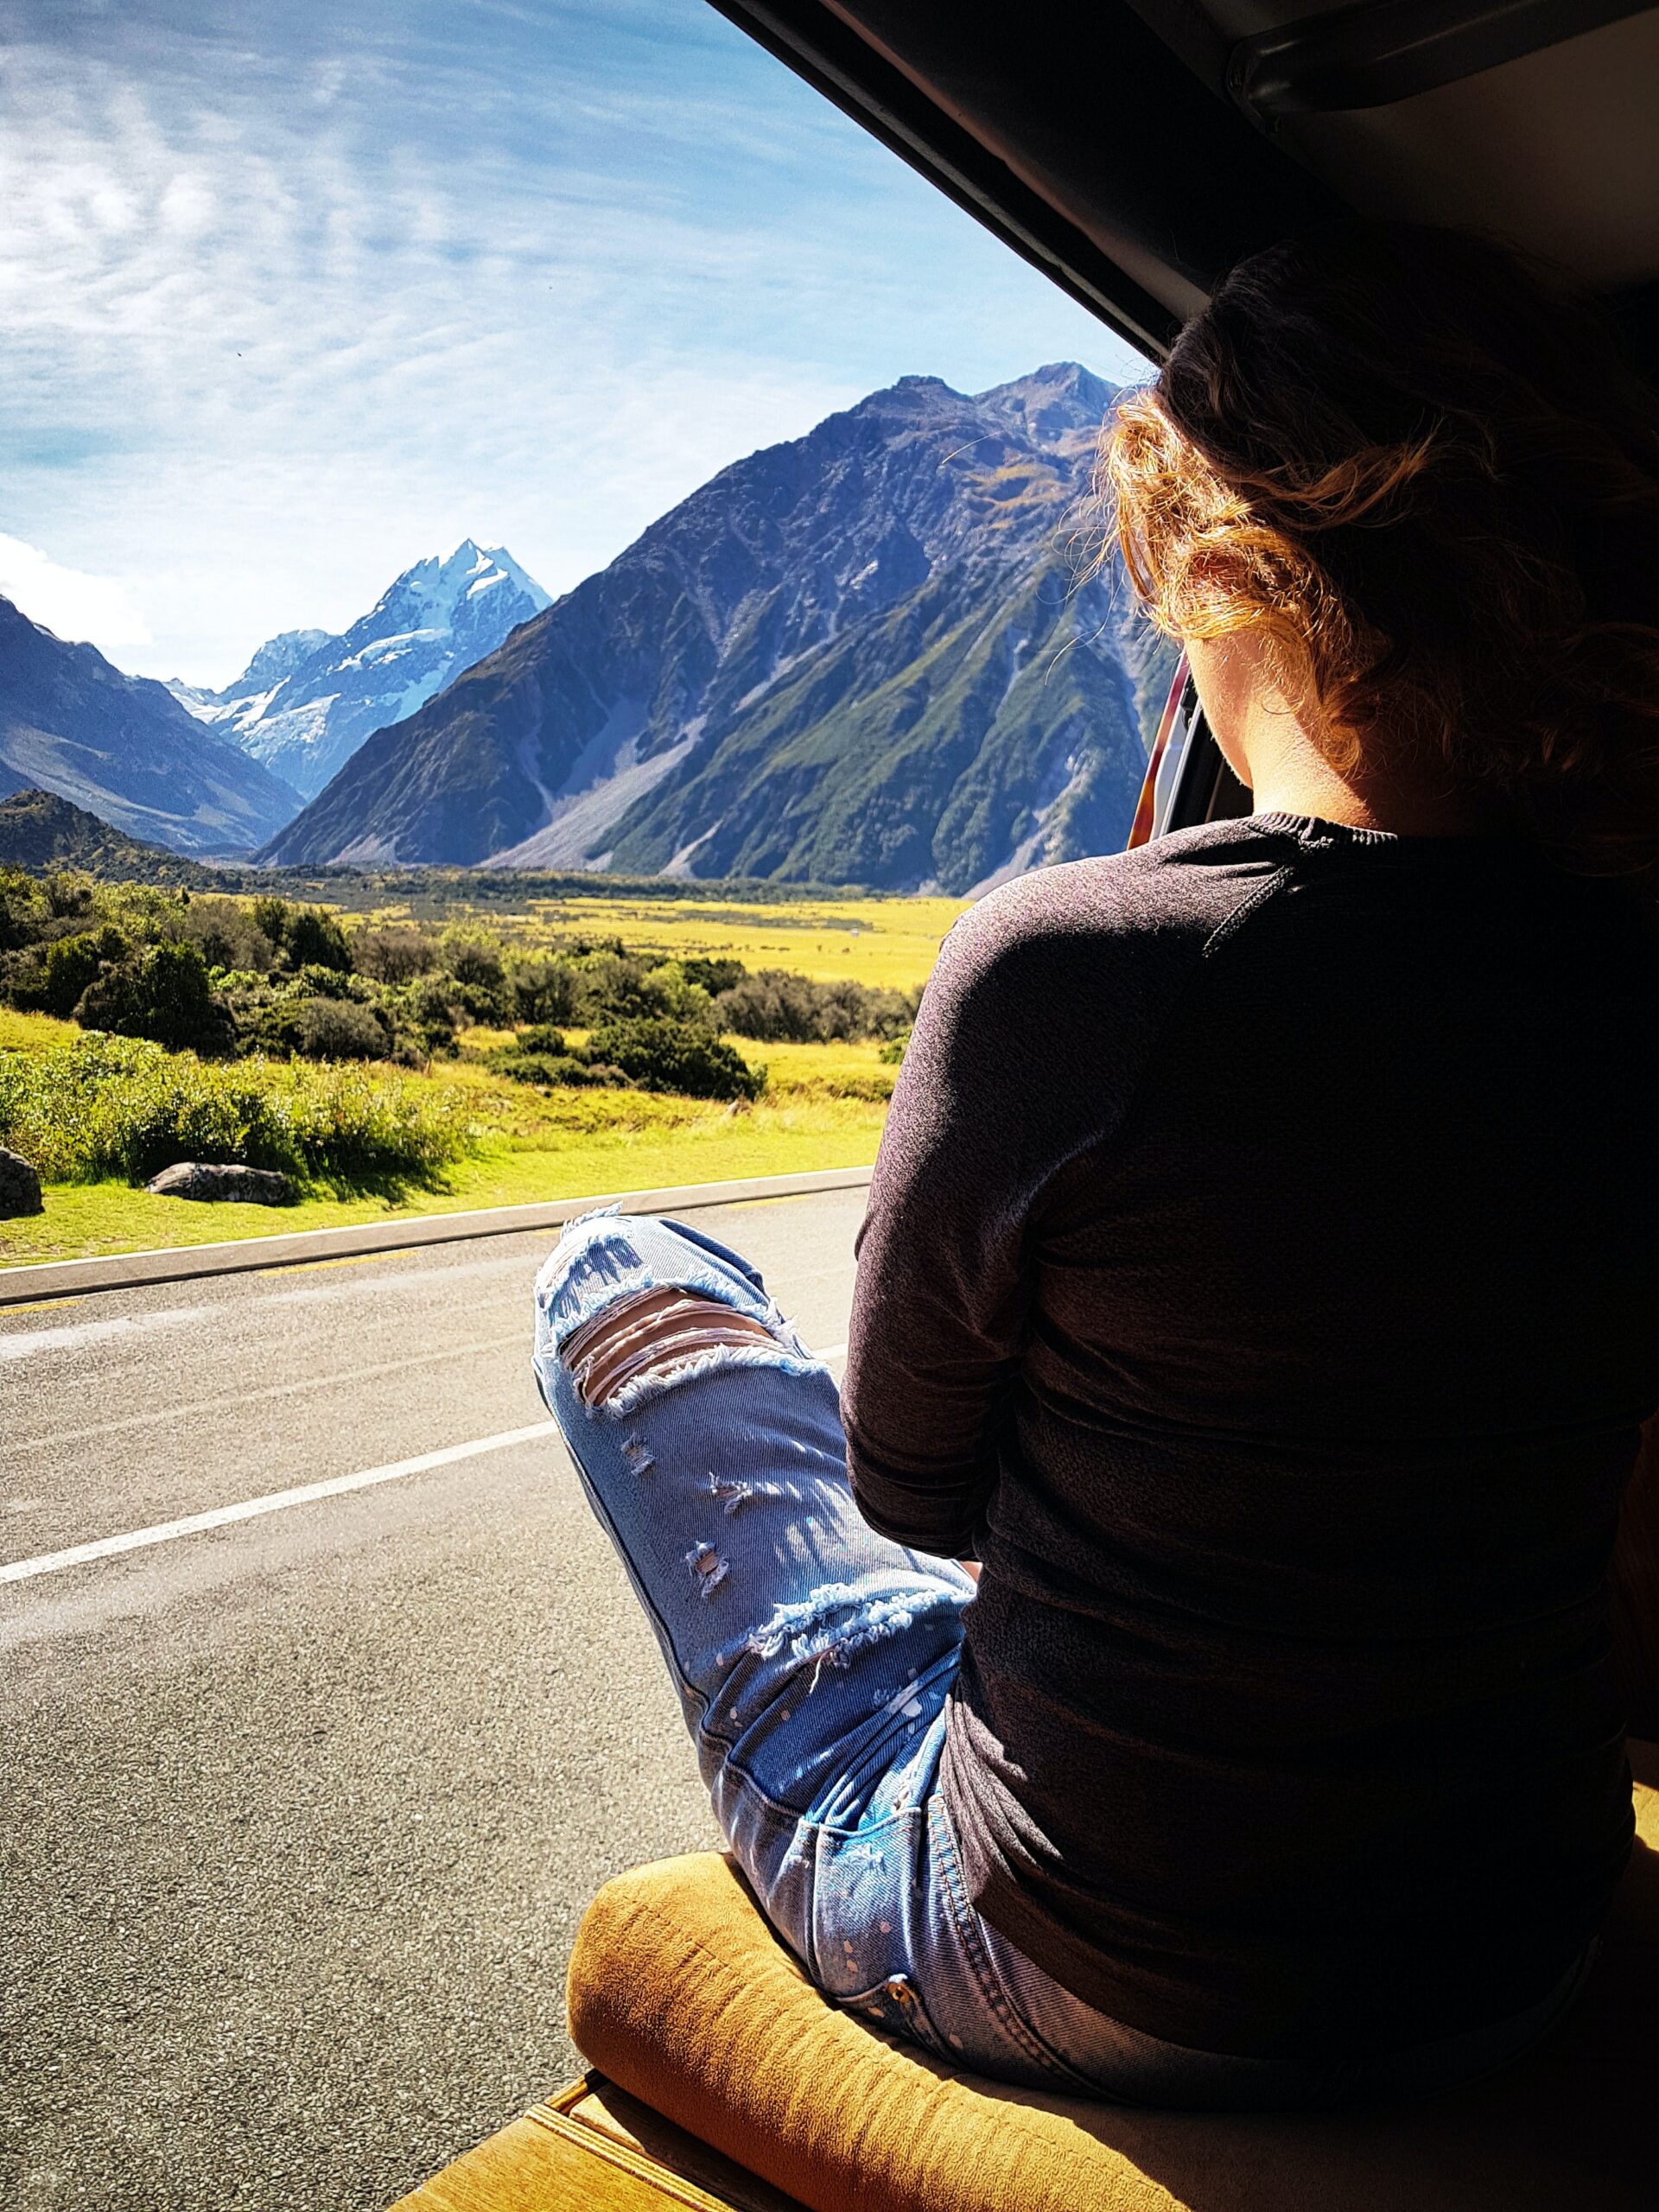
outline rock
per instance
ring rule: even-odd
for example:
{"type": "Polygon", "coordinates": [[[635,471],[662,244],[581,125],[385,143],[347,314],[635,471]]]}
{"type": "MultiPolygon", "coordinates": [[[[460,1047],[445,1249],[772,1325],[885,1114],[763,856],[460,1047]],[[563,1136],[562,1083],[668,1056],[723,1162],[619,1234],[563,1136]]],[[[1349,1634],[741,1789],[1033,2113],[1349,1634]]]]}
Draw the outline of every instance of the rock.
{"type": "Polygon", "coordinates": [[[238,1164],[180,1162],[163,1169],[145,1185],[154,1194],[193,1200],[283,1205],[292,1202],[297,1194],[290,1179],[280,1172],[258,1169],[238,1164]]]}
{"type": "Polygon", "coordinates": [[[20,1155],[0,1147],[0,1219],[41,1213],[44,1210],[40,1176],[35,1167],[20,1155]]]}

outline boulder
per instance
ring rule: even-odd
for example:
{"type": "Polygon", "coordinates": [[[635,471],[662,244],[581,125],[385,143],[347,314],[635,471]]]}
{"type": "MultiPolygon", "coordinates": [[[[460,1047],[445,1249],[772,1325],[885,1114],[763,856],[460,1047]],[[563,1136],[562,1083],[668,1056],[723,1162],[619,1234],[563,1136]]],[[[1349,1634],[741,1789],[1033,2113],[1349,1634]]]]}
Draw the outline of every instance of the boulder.
{"type": "Polygon", "coordinates": [[[290,1204],[297,1195],[291,1179],[279,1172],[258,1169],[238,1164],[180,1162],[166,1168],[149,1180],[145,1188],[157,1195],[200,1201],[228,1201],[270,1205],[290,1204]]]}
{"type": "Polygon", "coordinates": [[[11,1151],[0,1147],[0,1219],[41,1213],[44,1210],[41,1180],[38,1172],[29,1161],[11,1151]]]}

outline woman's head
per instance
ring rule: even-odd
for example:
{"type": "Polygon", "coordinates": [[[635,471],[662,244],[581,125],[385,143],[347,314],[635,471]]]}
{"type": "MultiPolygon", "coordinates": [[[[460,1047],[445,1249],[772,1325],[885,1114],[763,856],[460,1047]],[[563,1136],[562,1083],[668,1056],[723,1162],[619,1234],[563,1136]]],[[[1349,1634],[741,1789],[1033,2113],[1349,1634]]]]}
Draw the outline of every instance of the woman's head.
{"type": "Polygon", "coordinates": [[[1643,872],[1659,868],[1659,400],[1623,363],[1601,323],[1491,243],[1423,226],[1352,225],[1278,246],[1239,265],[1182,334],[1154,384],[1125,401],[1109,431],[1102,468],[1128,574],[1161,627],[1188,641],[1249,633],[1287,696],[1311,702],[1316,741],[1335,769],[1436,785],[1523,824],[1583,865],[1643,872]]]}

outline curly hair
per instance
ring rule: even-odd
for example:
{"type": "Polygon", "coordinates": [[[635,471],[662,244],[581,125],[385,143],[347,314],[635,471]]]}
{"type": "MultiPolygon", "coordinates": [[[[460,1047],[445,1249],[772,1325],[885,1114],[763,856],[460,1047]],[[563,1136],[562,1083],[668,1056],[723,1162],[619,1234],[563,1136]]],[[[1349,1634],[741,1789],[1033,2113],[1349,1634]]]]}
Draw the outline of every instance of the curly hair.
{"type": "Polygon", "coordinates": [[[1155,382],[1124,399],[1106,433],[1099,475],[1128,575],[1159,626],[1179,639],[1259,630],[1284,680],[1311,686],[1325,725],[1315,736],[1336,767],[1408,766],[1475,798],[1580,868],[1639,875],[1659,889],[1659,397],[1630,370],[1599,317],[1493,242],[1426,226],[1351,223],[1276,246],[1239,264],[1182,334],[1155,382]]]}

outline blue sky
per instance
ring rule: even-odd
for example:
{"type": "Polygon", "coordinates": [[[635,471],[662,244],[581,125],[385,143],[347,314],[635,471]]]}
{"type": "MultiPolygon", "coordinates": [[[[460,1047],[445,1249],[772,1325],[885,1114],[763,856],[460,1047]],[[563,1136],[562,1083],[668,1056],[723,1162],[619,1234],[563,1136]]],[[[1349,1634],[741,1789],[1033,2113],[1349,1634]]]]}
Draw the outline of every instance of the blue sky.
{"type": "Polygon", "coordinates": [[[348,624],[405,565],[465,536],[505,545],[556,595],[579,581],[721,466],[911,372],[976,390],[1054,359],[1077,359],[1119,382],[1140,372],[1122,345],[698,0],[10,0],[0,112],[0,588],[63,635],[88,637],[128,669],[221,683],[280,628],[348,624]]]}

